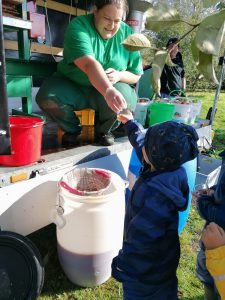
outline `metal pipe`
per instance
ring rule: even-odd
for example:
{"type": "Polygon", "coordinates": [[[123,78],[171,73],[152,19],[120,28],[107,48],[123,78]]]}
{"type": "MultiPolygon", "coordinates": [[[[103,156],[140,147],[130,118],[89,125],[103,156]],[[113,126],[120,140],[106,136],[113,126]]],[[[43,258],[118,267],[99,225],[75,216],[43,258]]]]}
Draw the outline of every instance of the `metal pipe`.
{"type": "Polygon", "coordinates": [[[135,34],[136,33],[140,33],[143,29],[144,31],[144,17],[145,13],[152,5],[152,0],[139,0],[133,1],[135,0],[130,0],[128,1],[129,7],[129,14],[126,21],[132,28],[135,34]]]}
{"type": "Polygon", "coordinates": [[[217,87],[215,96],[214,101],[214,102],[210,118],[210,120],[209,124],[212,125],[214,121],[215,117],[215,116],[217,105],[219,98],[221,88],[225,73],[225,50],[224,52],[223,61],[221,71],[219,83],[217,87]]]}
{"type": "Polygon", "coordinates": [[[0,107],[1,105],[0,112],[0,154],[3,155],[11,154],[11,149],[10,130],[9,126],[8,107],[8,103],[6,87],[6,67],[5,60],[4,39],[3,29],[2,4],[2,0],[0,0],[0,107]]]}

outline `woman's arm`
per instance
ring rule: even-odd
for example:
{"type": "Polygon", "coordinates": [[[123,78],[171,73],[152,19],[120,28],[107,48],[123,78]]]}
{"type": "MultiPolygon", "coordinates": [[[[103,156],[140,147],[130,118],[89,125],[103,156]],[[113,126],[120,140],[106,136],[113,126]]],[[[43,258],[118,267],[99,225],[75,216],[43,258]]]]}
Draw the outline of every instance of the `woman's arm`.
{"type": "Polygon", "coordinates": [[[118,112],[120,111],[124,108],[126,108],[126,102],[123,96],[118,90],[113,87],[104,70],[100,63],[97,61],[91,56],[87,55],[79,58],[74,61],[74,64],[84,72],[88,77],[91,83],[104,97],[108,105],[113,111],[118,112]]]}
{"type": "Polygon", "coordinates": [[[130,84],[135,84],[137,83],[141,76],[141,75],[134,74],[128,71],[122,71],[121,73],[120,71],[121,80],[119,81],[124,82],[130,84]]]}
{"type": "Polygon", "coordinates": [[[114,84],[118,82],[122,82],[130,84],[136,84],[140,78],[142,76],[133,73],[129,71],[118,71],[112,68],[110,68],[105,71],[108,78],[112,84],[114,84]]]}

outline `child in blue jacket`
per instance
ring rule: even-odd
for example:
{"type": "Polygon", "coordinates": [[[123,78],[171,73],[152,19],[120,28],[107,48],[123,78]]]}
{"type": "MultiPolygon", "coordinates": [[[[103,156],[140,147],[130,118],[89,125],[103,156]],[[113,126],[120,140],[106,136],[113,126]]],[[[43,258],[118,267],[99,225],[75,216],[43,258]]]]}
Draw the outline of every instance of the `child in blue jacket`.
{"type": "Polygon", "coordinates": [[[132,190],[127,206],[125,220],[124,239],[122,248],[112,262],[112,276],[123,284],[124,300],[177,300],[177,280],[176,271],[178,266],[180,255],[180,246],[178,232],[178,212],[186,209],[188,202],[188,197],[189,191],[186,172],[181,165],[187,161],[195,158],[198,152],[197,143],[198,137],[196,131],[190,126],[170,121],[151,126],[146,132],[132,117],[132,113],[128,113],[119,117],[127,132],[129,140],[136,151],[139,160],[143,162],[143,166],[139,176],[132,190]]]}

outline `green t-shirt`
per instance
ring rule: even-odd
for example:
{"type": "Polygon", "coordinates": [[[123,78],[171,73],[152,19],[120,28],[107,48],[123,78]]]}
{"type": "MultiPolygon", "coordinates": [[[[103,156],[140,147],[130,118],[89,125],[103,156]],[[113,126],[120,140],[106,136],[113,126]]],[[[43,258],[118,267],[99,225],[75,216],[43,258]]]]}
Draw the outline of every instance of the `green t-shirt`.
{"type": "Polygon", "coordinates": [[[92,56],[101,64],[104,69],[113,68],[118,71],[129,71],[135,74],[142,74],[142,68],[141,57],[139,51],[130,52],[125,49],[121,43],[128,35],[132,34],[132,30],[128,25],[121,21],[120,29],[112,38],[105,40],[99,35],[94,26],[94,18],[93,14],[78,16],[73,20],[72,20],[67,29],[65,35],[64,43],[63,60],[58,63],[58,71],[73,81],[82,85],[92,85],[85,73],[75,66],[74,61],[78,58],[88,55],[92,56]]]}

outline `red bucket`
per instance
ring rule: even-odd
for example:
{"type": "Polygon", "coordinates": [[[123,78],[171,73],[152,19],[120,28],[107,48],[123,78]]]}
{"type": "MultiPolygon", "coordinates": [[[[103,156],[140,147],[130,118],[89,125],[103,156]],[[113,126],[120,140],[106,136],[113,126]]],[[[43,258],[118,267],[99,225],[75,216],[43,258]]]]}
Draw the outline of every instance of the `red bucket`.
{"type": "Polygon", "coordinates": [[[11,145],[12,155],[0,155],[0,164],[8,166],[19,166],[28,165],[34,163],[40,159],[41,154],[42,134],[42,130],[44,122],[42,119],[36,117],[16,116],[10,116],[9,118],[11,141],[11,145]]]}

